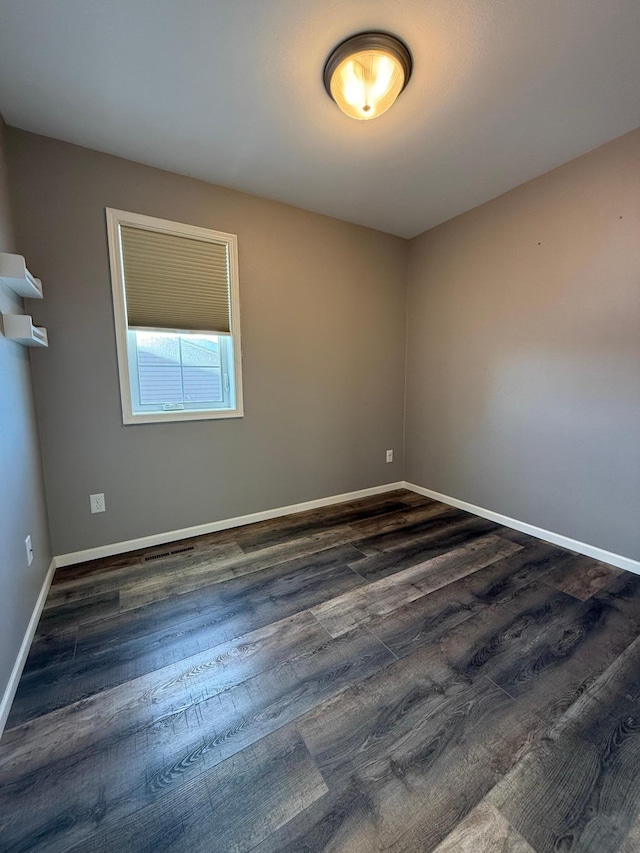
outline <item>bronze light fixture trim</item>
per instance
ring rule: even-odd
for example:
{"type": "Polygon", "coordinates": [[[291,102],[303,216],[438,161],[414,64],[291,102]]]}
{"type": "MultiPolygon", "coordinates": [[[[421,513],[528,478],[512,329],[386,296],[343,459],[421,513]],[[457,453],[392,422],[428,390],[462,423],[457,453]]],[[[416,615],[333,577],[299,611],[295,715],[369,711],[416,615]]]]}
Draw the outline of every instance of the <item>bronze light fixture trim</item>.
{"type": "Polygon", "coordinates": [[[412,68],[412,59],[408,48],[401,40],[391,34],[380,32],[365,32],[350,37],[338,45],[329,56],[325,64],[323,78],[326,91],[346,115],[359,120],[369,120],[380,116],[391,107],[410,79],[412,68]]]}

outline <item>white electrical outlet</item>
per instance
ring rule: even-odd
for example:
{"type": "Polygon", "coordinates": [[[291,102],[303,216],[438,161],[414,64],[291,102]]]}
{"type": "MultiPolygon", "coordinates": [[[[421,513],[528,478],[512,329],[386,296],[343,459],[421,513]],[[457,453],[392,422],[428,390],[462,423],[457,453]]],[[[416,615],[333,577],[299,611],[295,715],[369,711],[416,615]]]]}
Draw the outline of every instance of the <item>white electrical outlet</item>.
{"type": "Polygon", "coordinates": [[[105,498],[104,493],[90,495],[90,505],[91,513],[100,513],[106,511],[105,498]]]}
{"type": "Polygon", "coordinates": [[[29,567],[32,564],[34,557],[33,549],[32,544],[31,537],[32,536],[28,535],[25,540],[25,544],[27,555],[27,563],[29,567]]]}
{"type": "Polygon", "coordinates": [[[393,462],[393,450],[391,449],[386,451],[386,463],[390,463],[393,462]]]}

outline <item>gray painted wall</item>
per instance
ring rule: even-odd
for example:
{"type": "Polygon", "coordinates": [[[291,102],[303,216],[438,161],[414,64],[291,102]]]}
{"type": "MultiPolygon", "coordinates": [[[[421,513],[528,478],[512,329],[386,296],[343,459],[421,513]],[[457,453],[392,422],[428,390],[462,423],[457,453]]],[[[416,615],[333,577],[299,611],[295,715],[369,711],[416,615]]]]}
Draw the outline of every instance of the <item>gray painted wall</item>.
{"type": "Polygon", "coordinates": [[[44,279],[47,298],[38,306],[37,319],[48,328],[51,348],[33,364],[54,553],[60,554],[381,484],[402,479],[406,262],[408,246],[402,239],[53,140],[11,129],[8,145],[16,227],[21,248],[44,279]],[[245,408],[245,419],[123,426],[120,408],[104,210],[107,206],[235,233],[239,241],[245,408]],[[90,515],[88,495],[105,492],[107,513],[90,515]],[[387,448],[396,450],[395,463],[384,463],[387,448]]]}
{"type": "Polygon", "coordinates": [[[635,131],[412,240],[409,259],[406,439],[406,478],[414,483],[632,558],[640,557],[640,131],[635,131]]]}
{"type": "MultiPolygon", "coordinates": [[[[20,248],[45,280],[47,298],[33,308],[36,319],[49,327],[51,349],[32,356],[55,553],[65,553],[406,478],[421,485],[636,559],[640,556],[640,183],[640,131],[630,134],[406,243],[398,238],[10,128],[7,134],[15,220],[20,248]],[[233,232],[239,235],[246,417],[240,420],[123,426],[121,421],[104,216],[105,205],[233,232]],[[406,468],[402,465],[406,278],[408,282],[406,421],[406,468]],[[87,495],[104,490],[108,512],[91,516],[87,495]],[[386,448],[396,449],[396,462],[385,465],[386,448]]],[[[27,351],[10,346],[25,370],[27,351]]]]}
{"type": "MultiPolygon", "coordinates": [[[[51,552],[46,514],[42,473],[29,365],[29,350],[5,338],[0,324],[0,699],[4,692],[51,559],[51,552]],[[28,568],[24,540],[30,533],[34,549],[34,562],[28,568]]],[[[4,125],[0,118],[0,251],[22,251],[22,247],[15,243],[8,195],[4,151],[4,125]]],[[[0,282],[0,313],[24,313],[23,301],[0,282]]]]}

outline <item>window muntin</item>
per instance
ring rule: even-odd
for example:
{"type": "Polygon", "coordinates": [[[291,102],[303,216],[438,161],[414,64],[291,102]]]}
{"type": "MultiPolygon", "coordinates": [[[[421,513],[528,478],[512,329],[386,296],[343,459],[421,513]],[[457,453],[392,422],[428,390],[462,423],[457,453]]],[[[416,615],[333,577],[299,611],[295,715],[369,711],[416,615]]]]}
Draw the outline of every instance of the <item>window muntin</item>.
{"type": "MultiPolygon", "coordinates": [[[[239,304],[236,236],[115,210],[107,209],[107,217],[123,419],[124,424],[174,420],[184,420],[243,416],[242,396],[239,304]],[[180,247],[176,294],[185,294],[194,317],[193,304],[203,286],[202,256],[213,257],[212,278],[218,303],[220,299],[220,258],[227,258],[229,291],[228,302],[228,333],[210,329],[136,328],[128,324],[122,233],[123,227],[129,235],[132,228],[189,238],[195,241],[193,277],[189,275],[189,242],[158,239],[159,251],[164,252],[172,244],[180,247]],[[210,253],[201,244],[206,241],[225,248],[223,252],[210,253]],[[197,278],[197,290],[189,290],[190,282],[197,278]]],[[[166,301],[167,276],[159,285],[160,297],[166,301]]],[[[155,238],[142,241],[146,247],[153,247],[155,238]]],[[[153,254],[150,269],[158,262],[153,254]]],[[[173,270],[176,270],[176,259],[172,257],[173,270]]]]}

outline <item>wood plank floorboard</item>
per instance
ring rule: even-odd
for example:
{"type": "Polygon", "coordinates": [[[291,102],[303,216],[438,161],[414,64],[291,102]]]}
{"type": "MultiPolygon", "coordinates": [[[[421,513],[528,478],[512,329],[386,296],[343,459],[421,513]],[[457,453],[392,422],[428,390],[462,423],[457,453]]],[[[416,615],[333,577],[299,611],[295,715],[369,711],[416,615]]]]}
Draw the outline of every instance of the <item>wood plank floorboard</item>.
{"type": "MultiPolygon", "coordinates": [[[[137,560],[131,564],[122,565],[111,572],[88,573],[86,576],[53,584],[45,605],[45,611],[63,604],[71,604],[87,598],[112,591],[120,591],[127,580],[138,580],[143,577],[148,577],[152,572],[156,577],[166,573],[171,574],[179,567],[186,566],[191,562],[196,563],[200,561],[203,555],[199,551],[196,555],[185,554],[179,559],[173,558],[146,564],[137,560]]],[[[212,566],[224,561],[228,557],[232,558],[243,553],[237,542],[209,549],[204,553],[212,566]]]]}
{"type": "Polygon", "coordinates": [[[230,556],[219,556],[204,560],[200,554],[191,555],[182,561],[175,561],[175,568],[169,563],[159,572],[139,574],[120,586],[121,609],[134,609],[170,596],[196,590],[203,586],[221,582],[280,564],[287,560],[317,553],[321,550],[351,542],[358,546],[358,553],[354,557],[358,560],[362,558],[360,537],[368,532],[401,527],[409,520],[431,516],[445,512],[443,508],[437,505],[379,513],[373,519],[328,529],[305,531],[305,535],[290,541],[271,543],[259,550],[253,549],[241,558],[234,554],[230,556]]]}
{"type": "Polygon", "coordinates": [[[401,606],[421,597],[512,553],[522,547],[490,534],[466,545],[419,563],[408,568],[312,607],[311,611],[334,637],[376,616],[391,612],[401,606]]]}
{"type": "Polygon", "coordinates": [[[423,541],[428,536],[432,537],[441,533],[466,525],[476,526],[485,532],[498,530],[499,526],[492,522],[471,515],[453,507],[441,507],[440,512],[434,513],[433,508],[429,507],[429,514],[424,518],[409,521],[399,529],[381,530],[375,530],[363,541],[378,551],[384,551],[418,541],[423,541]]]}
{"type": "Polygon", "coordinates": [[[353,733],[354,741],[349,753],[352,763],[334,753],[330,756],[321,750],[318,757],[330,791],[340,793],[337,798],[325,798],[262,845],[260,851],[334,850],[383,851],[424,851],[433,849],[495,785],[500,777],[493,755],[484,747],[485,737],[501,716],[501,710],[517,704],[487,680],[482,688],[453,684],[439,697],[427,690],[409,690],[390,703],[382,702],[377,709],[362,707],[344,708],[345,718],[338,730],[343,744],[353,733]],[[391,730],[397,724],[401,730],[395,738],[391,730]],[[345,801],[354,805],[343,813],[345,801]]]}
{"type": "Polygon", "coordinates": [[[379,535],[403,529],[410,525],[422,522],[440,516],[446,516],[451,508],[437,502],[431,502],[425,505],[419,504],[373,517],[366,517],[358,521],[350,522],[349,527],[357,534],[360,539],[379,535]]]}
{"type": "Polygon", "coordinates": [[[581,555],[578,555],[572,559],[568,565],[560,569],[555,568],[547,576],[546,581],[557,588],[582,600],[586,600],[605,587],[623,571],[581,555]]]}
{"type": "Polygon", "coordinates": [[[36,639],[43,637],[50,637],[66,632],[71,628],[76,628],[84,623],[116,615],[120,609],[120,589],[115,589],[86,598],[79,603],[61,604],[55,607],[50,607],[44,610],[37,628],[36,639]]]}
{"type": "MultiPolygon", "coordinates": [[[[182,565],[166,573],[140,576],[122,585],[120,589],[121,611],[135,609],[175,596],[191,592],[223,582],[235,580],[268,569],[275,568],[276,572],[281,572],[285,566],[295,559],[300,566],[321,558],[320,553],[328,550],[330,558],[334,553],[342,553],[357,561],[362,558],[362,553],[352,546],[346,547],[351,536],[347,529],[336,528],[311,537],[271,546],[253,554],[213,560],[193,558],[193,565],[182,565]],[[344,545],[344,552],[335,550],[344,545]]],[[[226,590],[234,585],[227,585],[226,590]]]]}
{"type": "Polygon", "coordinates": [[[62,754],[72,754],[91,746],[95,749],[99,742],[118,740],[160,720],[180,707],[194,705],[298,656],[321,648],[328,641],[326,632],[307,610],[173,664],[28,721],[7,731],[3,740],[3,763],[0,772],[0,781],[35,771],[62,754]]]}
{"type": "Polygon", "coordinates": [[[295,516],[289,516],[289,523],[285,526],[280,526],[242,539],[241,546],[246,553],[261,549],[280,542],[284,536],[288,539],[304,537],[326,530],[327,525],[338,526],[346,525],[360,521],[383,516],[391,512],[406,510],[406,505],[398,500],[387,500],[377,505],[369,506],[365,505],[355,508],[351,507],[346,510],[342,504],[331,508],[324,508],[324,512],[318,512],[315,520],[305,519],[299,522],[295,516]]]}
{"type": "Polygon", "coordinates": [[[350,548],[323,552],[303,562],[292,561],[265,572],[232,580],[226,584],[161,602],[159,607],[165,618],[158,618],[158,608],[144,608],[142,612],[126,611],[111,619],[88,623],[79,629],[73,660],[64,659],[44,668],[32,668],[29,659],[10,716],[9,725],[15,725],[146,673],[184,659],[196,653],[310,607],[332,594],[337,595],[364,584],[363,580],[344,563],[355,550],[350,548]]]}
{"type": "Polygon", "coordinates": [[[433,642],[455,626],[491,605],[506,599],[520,588],[542,577],[554,566],[560,566],[571,557],[567,553],[542,543],[537,543],[512,554],[434,591],[425,598],[419,599],[388,614],[375,617],[367,622],[367,627],[397,655],[401,657],[433,642]]]}
{"type": "Polygon", "coordinates": [[[499,811],[488,803],[483,802],[469,813],[436,849],[434,853],[534,853],[533,849],[509,823],[499,811]]]}
{"type": "Polygon", "coordinates": [[[617,851],[636,822],[640,805],[640,787],[638,783],[638,769],[640,765],[640,708],[637,700],[626,695],[626,681],[629,676],[636,682],[640,647],[636,641],[631,649],[587,689],[551,729],[549,733],[490,794],[489,799],[529,843],[538,851],[574,850],[610,853],[617,851]]]}
{"type": "Polygon", "coordinates": [[[163,800],[136,812],[120,823],[113,824],[72,848],[72,853],[107,851],[135,850],[139,853],[168,853],[176,849],[205,853],[215,850],[244,853],[312,804],[327,791],[326,784],[294,728],[285,727],[223,762],[210,773],[200,777],[195,785],[184,787],[167,802],[163,800]],[[215,837],[210,831],[215,824],[215,837]]]}
{"type": "MultiPolygon", "coordinates": [[[[51,850],[65,850],[95,830],[104,810],[111,822],[119,822],[135,811],[174,794],[180,787],[309,710],[333,692],[338,691],[396,659],[367,631],[359,631],[333,641],[326,633],[322,645],[202,701],[186,698],[167,712],[125,734],[119,733],[70,755],[62,744],[57,757],[26,776],[3,782],[0,794],[0,813],[8,812],[12,801],[12,827],[19,828],[26,821],[30,821],[32,834],[42,835],[47,827],[55,827],[57,838],[50,832],[49,842],[51,850]],[[35,820],[29,802],[36,805],[40,821],[35,820]],[[28,800],[18,795],[26,790],[30,791],[28,800]]],[[[12,844],[15,840],[8,827],[5,833],[12,844]]]]}
{"type": "Polygon", "coordinates": [[[407,535],[406,539],[396,538],[392,539],[374,536],[354,543],[367,557],[358,561],[357,569],[360,575],[369,581],[380,580],[399,571],[467,544],[489,533],[499,532],[500,528],[492,522],[481,519],[452,517],[432,519],[433,524],[428,528],[407,535]]]}
{"type": "Polygon", "coordinates": [[[418,495],[400,490],[58,570],[46,603],[0,745],[0,850],[4,853],[201,853],[623,853],[640,853],[640,578],[418,495]],[[145,557],[184,547],[184,552],[146,562],[145,557]]]}

